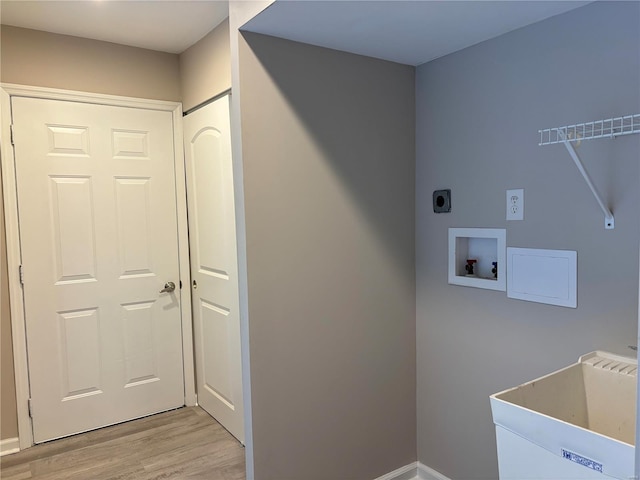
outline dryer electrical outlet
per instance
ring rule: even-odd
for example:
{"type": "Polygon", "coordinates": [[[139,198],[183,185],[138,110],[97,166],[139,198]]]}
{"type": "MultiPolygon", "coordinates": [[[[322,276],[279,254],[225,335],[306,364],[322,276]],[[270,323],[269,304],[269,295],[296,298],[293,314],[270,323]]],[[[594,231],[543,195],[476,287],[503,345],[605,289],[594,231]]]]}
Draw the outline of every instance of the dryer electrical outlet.
{"type": "Polygon", "coordinates": [[[506,220],[523,220],[524,216],[524,189],[513,189],[506,191],[506,220]]]}

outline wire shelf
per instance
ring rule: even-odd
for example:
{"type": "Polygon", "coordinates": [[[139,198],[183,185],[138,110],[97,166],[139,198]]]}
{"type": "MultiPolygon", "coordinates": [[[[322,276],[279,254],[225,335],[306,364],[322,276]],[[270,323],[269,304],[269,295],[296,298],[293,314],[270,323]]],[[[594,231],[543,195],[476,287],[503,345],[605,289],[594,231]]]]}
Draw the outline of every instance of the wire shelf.
{"type": "Polygon", "coordinates": [[[640,133],[640,114],[634,114],[625,116],[559,127],[539,130],[540,138],[539,146],[562,143],[566,140],[570,142],[578,142],[584,140],[603,138],[613,138],[619,136],[640,133]]]}

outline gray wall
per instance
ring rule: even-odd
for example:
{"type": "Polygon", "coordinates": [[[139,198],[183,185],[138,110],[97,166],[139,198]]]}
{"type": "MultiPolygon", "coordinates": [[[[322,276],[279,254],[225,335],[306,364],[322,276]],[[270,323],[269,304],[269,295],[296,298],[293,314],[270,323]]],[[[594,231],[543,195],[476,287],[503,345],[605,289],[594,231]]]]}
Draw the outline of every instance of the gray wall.
{"type": "Polygon", "coordinates": [[[179,55],[180,75],[180,85],[183,108],[185,112],[231,88],[231,70],[229,20],[225,19],[204,37],[179,55]]]}
{"type": "Polygon", "coordinates": [[[1,50],[0,61],[0,78],[2,82],[53,88],[153,99],[176,101],[181,101],[179,62],[179,55],[95,40],[3,25],[0,29],[1,50]]]}
{"type": "Polygon", "coordinates": [[[246,228],[255,475],[259,480],[330,479],[369,480],[416,460],[414,188],[415,158],[415,125],[414,68],[255,34],[245,34],[240,40],[240,74],[246,228]]]}
{"type": "Polygon", "coordinates": [[[627,345],[635,344],[638,306],[639,174],[640,136],[584,142],[579,150],[594,179],[613,209],[617,226],[612,232],[604,230],[604,217],[562,145],[538,147],[537,129],[640,112],[640,3],[608,2],[594,4],[522,29],[421,66],[417,70],[417,197],[416,216],[417,296],[418,460],[455,480],[497,478],[495,440],[488,395],[575,362],[578,356],[598,348],[630,355],[627,345]],[[578,309],[571,309],[507,299],[506,293],[447,285],[447,227],[482,227],[507,228],[507,246],[577,250],[578,254],[578,309]],[[525,221],[505,222],[505,189],[525,188],[525,221]],[[432,190],[451,187],[453,208],[451,214],[434,214],[431,207],[432,190]]]}

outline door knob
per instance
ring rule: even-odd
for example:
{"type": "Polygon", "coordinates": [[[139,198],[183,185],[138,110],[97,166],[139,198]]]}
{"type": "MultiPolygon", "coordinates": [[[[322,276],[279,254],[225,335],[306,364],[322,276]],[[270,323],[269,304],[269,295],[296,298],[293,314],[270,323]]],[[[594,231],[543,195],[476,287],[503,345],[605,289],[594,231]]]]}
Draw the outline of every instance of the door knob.
{"type": "Polygon", "coordinates": [[[175,283],[170,281],[166,283],[165,282],[164,288],[158,293],[170,293],[174,291],[175,289],[175,283]]]}

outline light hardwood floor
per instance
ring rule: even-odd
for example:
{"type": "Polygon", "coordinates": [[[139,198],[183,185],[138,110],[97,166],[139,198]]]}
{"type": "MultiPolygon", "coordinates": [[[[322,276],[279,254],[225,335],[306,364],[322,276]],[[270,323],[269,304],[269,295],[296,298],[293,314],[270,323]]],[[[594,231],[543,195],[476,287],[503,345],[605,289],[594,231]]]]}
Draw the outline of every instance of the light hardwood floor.
{"type": "Polygon", "coordinates": [[[5,456],[0,459],[0,477],[4,480],[158,480],[162,479],[245,480],[244,447],[210,416],[198,407],[186,407],[180,409],[38,445],[15,454],[5,456]]]}

